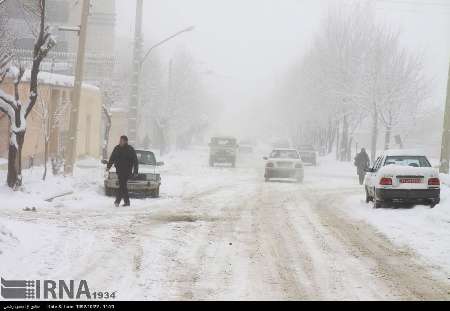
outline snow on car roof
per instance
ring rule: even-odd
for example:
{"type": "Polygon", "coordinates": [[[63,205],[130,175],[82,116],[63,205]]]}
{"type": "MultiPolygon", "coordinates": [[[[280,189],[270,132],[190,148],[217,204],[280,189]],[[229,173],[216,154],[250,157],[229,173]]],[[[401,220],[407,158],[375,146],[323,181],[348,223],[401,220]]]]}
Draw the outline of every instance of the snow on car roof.
{"type": "Polygon", "coordinates": [[[382,155],[389,156],[425,156],[424,152],[418,151],[420,150],[406,149],[390,149],[392,150],[387,150],[382,153],[382,155]]]}
{"type": "Polygon", "coordinates": [[[411,167],[413,166],[398,165],[392,164],[382,167],[379,172],[382,174],[403,175],[414,175],[419,174],[426,172],[434,172],[437,170],[431,167],[411,167]]]}
{"type": "Polygon", "coordinates": [[[214,139],[236,139],[235,137],[229,136],[214,136],[210,138],[214,139]]]}

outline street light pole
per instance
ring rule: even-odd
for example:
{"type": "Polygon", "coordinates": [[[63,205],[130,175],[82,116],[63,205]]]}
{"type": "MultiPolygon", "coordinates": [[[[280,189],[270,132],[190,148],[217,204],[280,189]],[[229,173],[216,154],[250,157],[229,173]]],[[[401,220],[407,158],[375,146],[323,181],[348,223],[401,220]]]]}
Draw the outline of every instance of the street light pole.
{"type": "Polygon", "coordinates": [[[153,50],[161,45],[174,38],[186,32],[189,32],[194,30],[195,28],[195,26],[191,26],[187,28],[180,31],[176,33],[157,43],[151,47],[149,49],[144,56],[141,61],[141,65],[143,65],[143,64],[153,50]]]}
{"type": "Polygon", "coordinates": [[[449,174],[450,150],[450,64],[449,67],[447,86],[447,93],[445,109],[444,118],[444,122],[442,138],[441,153],[441,157],[440,172],[445,174],[449,174]]]}
{"type": "Polygon", "coordinates": [[[140,84],[142,68],[144,63],[154,49],[162,45],[168,41],[184,33],[194,30],[194,26],[191,26],[176,33],[162,40],[154,45],[145,53],[144,57],[142,57],[142,22],[143,0],[137,0],[136,5],[136,17],[133,62],[133,70],[130,88],[130,96],[128,118],[128,136],[130,144],[137,146],[138,145],[137,124],[137,117],[140,100],[140,84]]]}
{"type": "MultiPolygon", "coordinates": [[[[77,155],[77,142],[78,120],[80,102],[82,85],[86,42],[87,36],[87,30],[90,4],[90,0],[82,0],[81,23],[79,29],[79,36],[77,57],[74,84],[74,88],[72,94],[69,129],[66,144],[66,155],[64,171],[65,175],[72,175],[74,165],[77,155]]],[[[61,28],[62,31],[67,29],[61,28]]]]}
{"type": "Polygon", "coordinates": [[[130,98],[128,116],[128,133],[130,145],[131,144],[136,146],[137,140],[137,113],[138,107],[140,100],[140,82],[141,68],[140,64],[142,57],[142,36],[143,0],[136,0],[136,13],[135,28],[134,43],[133,60],[132,67],[133,67],[131,83],[130,88],[130,98]]]}

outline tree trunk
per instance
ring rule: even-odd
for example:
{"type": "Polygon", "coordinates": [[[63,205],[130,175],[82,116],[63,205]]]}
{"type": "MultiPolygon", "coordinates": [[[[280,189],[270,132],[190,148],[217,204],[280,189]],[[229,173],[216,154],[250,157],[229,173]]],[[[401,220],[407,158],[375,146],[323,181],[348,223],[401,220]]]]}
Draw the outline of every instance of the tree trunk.
{"type": "Polygon", "coordinates": [[[385,133],[385,144],[384,149],[387,150],[390,148],[390,144],[391,138],[392,128],[390,126],[386,126],[385,133]]]}
{"type": "Polygon", "coordinates": [[[21,175],[22,167],[22,161],[21,159],[23,143],[24,143],[25,132],[20,132],[15,134],[16,138],[17,146],[12,143],[12,138],[10,141],[8,156],[8,165],[7,182],[8,186],[14,189],[22,185],[22,173],[21,175]]]}
{"type": "Polygon", "coordinates": [[[336,137],[336,129],[332,122],[330,120],[328,128],[328,136],[327,138],[328,142],[327,150],[327,154],[330,154],[332,151],[334,143],[334,141],[336,137]]]}
{"type": "Polygon", "coordinates": [[[345,115],[343,119],[342,137],[341,142],[340,151],[339,155],[340,154],[339,160],[342,161],[346,161],[347,155],[348,146],[349,132],[349,126],[347,116],[345,115]]]}
{"type": "Polygon", "coordinates": [[[378,137],[378,112],[376,106],[377,105],[374,105],[373,118],[372,122],[373,121],[371,137],[371,160],[373,164],[376,158],[377,141],[378,137]]]}
{"type": "Polygon", "coordinates": [[[339,160],[339,154],[340,138],[340,123],[341,122],[337,121],[336,132],[336,159],[339,160]]]}
{"type": "Polygon", "coordinates": [[[392,116],[393,115],[389,114],[389,122],[386,126],[385,133],[385,147],[384,145],[385,150],[388,150],[390,148],[390,144],[392,131],[392,122],[393,124],[392,116]]]}
{"type": "Polygon", "coordinates": [[[45,181],[47,173],[47,169],[48,155],[48,151],[49,141],[46,137],[44,147],[44,171],[42,179],[43,180],[45,181]]]}
{"type": "Polygon", "coordinates": [[[351,162],[352,158],[352,153],[351,155],[352,151],[351,153],[352,148],[351,148],[353,141],[353,137],[350,137],[348,143],[347,147],[346,160],[347,162],[351,162]]]}

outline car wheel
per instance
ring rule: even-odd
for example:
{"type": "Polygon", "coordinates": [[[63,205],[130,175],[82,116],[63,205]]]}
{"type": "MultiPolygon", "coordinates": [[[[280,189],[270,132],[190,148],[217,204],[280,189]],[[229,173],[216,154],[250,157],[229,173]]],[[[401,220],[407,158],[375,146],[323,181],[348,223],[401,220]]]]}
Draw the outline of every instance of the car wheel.
{"type": "Polygon", "coordinates": [[[379,200],[378,199],[376,194],[376,190],[374,187],[374,190],[372,200],[374,204],[374,208],[377,209],[382,208],[383,206],[383,201],[379,200]]]}
{"type": "Polygon", "coordinates": [[[430,208],[433,208],[440,203],[440,199],[435,199],[437,200],[432,200],[430,204],[430,208]]]}
{"type": "Polygon", "coordinates": [[[367,187],[365,187],[366,199],[366,203],[368,203],[374,200],[370,197],[367,187]]]}
{"type": "Polygon", "coordinates": [[[113,196],[114,194],[114,190],[108,187],[105,187],[105,195],[109,197],[113,196]]]}
{"type": "Polygon", "coordinates": [[[151,192],[151,197],[154,198],[158,198],[159,196],[159,190],[160,188],[159,187],[155,189],[151,192]]]}
{"type": "Polygon", "coordinates": [[[374,202],[374,208],[377,209],[382,208],[383,206],[383,202],[375,199],[374,202]]]}

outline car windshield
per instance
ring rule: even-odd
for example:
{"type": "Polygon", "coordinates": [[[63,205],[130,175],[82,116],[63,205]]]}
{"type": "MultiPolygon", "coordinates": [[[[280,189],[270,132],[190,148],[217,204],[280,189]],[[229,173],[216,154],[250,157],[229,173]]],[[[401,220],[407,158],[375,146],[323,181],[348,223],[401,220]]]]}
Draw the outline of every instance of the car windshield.
{"type": "Polygon", "coordinates": [[[229,147],[237,145],[236,144],[236,140],[231,138],[213,138],[211,142],[214,145],[221,146],[225,146],[229,147]]]}
{"type": "Polygon", "coordinates": [[[156,165],[156,161],[154,153],[149,151],[136,151],[137,156],[139,164],[146,165],[156,165]]]}
{"type": "Polygon", "coordinates": [[[425,156],[388,156],[385,162],[385,166],[388,165],[399,165],[403,166],[420,167],[431,167],[430,163],[429,162],[425,156]]]}
{"type": "Polygon", "coordinates": [[[297,151],[293,150],[275,150],[271,152],[270,158],[293,159],[299,159],[299,155],[298,155],[297,151]]]}

